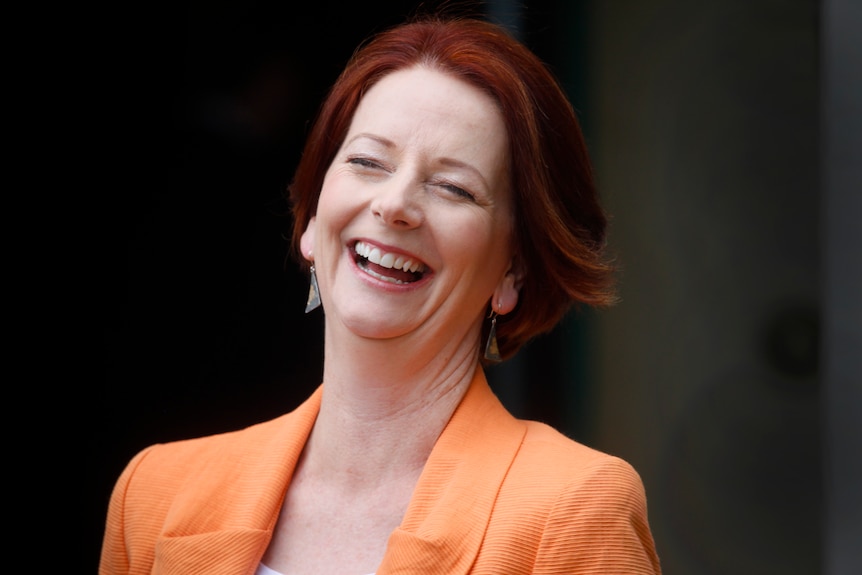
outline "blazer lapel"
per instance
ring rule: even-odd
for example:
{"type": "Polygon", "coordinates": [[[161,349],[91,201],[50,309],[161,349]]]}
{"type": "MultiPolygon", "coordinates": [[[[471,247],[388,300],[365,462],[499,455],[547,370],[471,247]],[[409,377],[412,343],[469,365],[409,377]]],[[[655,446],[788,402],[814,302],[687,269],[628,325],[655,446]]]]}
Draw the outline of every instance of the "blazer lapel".
{"type": "MultiPolygon", "coordinates": [[[[157,544],[153,575],[252,575],[270,540],[290,479],[319,410],[321,387],[308,400],[290,414],[245,430],[234,444],[228,443],[177,495],[157,544]],[[195,478],[224,477],[224,481],[208,482],[195,478]]],[[[510,415],[492,392],[480,367],[469,388],[438,440],[421,475],[401,526],[393,532],[377,575],[457,575],[468,573],[481,546],[496,496],[525,435],[526,426],[510,415]]]]}
{"type": "Polygon", "coordinates": [[[319,410],[321,387],[301,405],[290,413],[271,421],[253,426],[226,439],[179,492],[165,521],[165,528],[156,545],[156,554],[152,573],[159,575],[252,575],[270,540],[290,480],[319,410]]]}
{"type": "Polygon", "coordinates": [[[479,551],[499,489],[524,438],[526,426],[509,414],[489,387],[482,369],[478,368],[469,389],[435,445],[419,480],[401,526],[393,532],[377,575],[435,574],[458,575],[469,571],[479,551]]]}

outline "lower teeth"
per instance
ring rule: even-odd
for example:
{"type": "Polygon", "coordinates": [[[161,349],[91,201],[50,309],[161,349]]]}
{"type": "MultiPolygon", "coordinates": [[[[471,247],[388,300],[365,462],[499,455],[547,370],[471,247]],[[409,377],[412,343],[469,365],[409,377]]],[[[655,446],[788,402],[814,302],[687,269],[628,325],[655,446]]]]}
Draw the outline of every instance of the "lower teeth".
{"type": "Polygon", "coordinates": [[[367,266],[368,260],[365,258],[360,258],[359,263],[358,261],[359,266],[363,271],[376,278],[386,282],[401,285],[409,283],[392,277],[381,274],[372,270],[367,266]]]}

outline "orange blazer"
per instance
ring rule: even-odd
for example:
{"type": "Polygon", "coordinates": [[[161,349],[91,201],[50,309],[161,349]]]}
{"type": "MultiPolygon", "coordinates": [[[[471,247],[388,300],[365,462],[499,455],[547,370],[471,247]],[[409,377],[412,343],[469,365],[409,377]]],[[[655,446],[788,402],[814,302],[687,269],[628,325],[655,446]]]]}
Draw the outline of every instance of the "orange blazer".
{"type": "MultiPolygon", "coordinates": [[[[418,482],[403,521],[391,535],[377,575],[621,574],[660,574],[660,567],[648,522],[645,495],[640,477],[628,463],[581,445],[544,424],[514,419],[493,393],[479,368],[473,382],[435,445],[418,482]]],[[[119,478],[111,496],[101,554],[99,575],[137,574],[182,575],[252,575],[267,548],[296,463],[318,413],[322,387],[292,413],[238,431],[147,447],[133,458],[119,478]]]]}

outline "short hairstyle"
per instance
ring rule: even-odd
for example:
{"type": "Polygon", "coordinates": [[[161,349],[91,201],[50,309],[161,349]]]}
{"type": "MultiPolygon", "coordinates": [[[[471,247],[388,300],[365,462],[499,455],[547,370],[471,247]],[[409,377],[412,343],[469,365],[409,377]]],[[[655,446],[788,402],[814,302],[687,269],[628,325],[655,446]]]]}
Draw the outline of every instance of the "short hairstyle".
{"type": "MultiPolygon", "coordinates": [[[[534,336],[550,331],[573,306],[583,304],[602,308],[614,302],[614,267],[605,255],[607,217],[599,202],[590,161],[578,119],[556,77],[537,56],[502,27],[479,18],[424,15],[378,33],[357,49],[329,92],[310,131],[293,180],[289,188],[294,220],[292,249],[299,262],[306,263],[299,252],[299,240],[316,208],[325,175],[348,131],[356,108],[366,91],[387,74],[421,64],[455,76],[490,95],[499,105],[509,136],[509,154],[514,223],[514,258],[523,277],[516,309],[498,320],[496,334],[501,357],[506,360],[534,336]]],[[[482,342],[487,335],[489,321],[484,324],[482,342]]]]}

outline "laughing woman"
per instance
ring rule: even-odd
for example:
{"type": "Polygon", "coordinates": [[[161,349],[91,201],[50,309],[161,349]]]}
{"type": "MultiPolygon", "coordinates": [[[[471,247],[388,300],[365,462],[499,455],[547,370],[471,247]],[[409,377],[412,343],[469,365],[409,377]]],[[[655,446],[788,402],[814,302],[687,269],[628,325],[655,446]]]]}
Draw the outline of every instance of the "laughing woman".
{"type": "Polygon", "coordinates": [[[293,242],[298,259],[309,268],[312,288],[308,304],[325,312],[324,382],[299,408],[274,420],[230,433],[149,447],[132,459],[112,491],[100,566],[101,575],[130,573],[299,575],[659,573],[641,480],[628,463],[577,443],[545,425],[512,417],[489,389],[482,366],[511,357],[529,339],[552,328],[574,304],[605,306],[613,301],[612,268],[604,261],[605,217],[597,199],[582,135],[571,105],[544,64],[500,28],[480,20],[425,17],[382,32],[354,55],[321,107],[290,189],[296,225],[293,242]]]}

